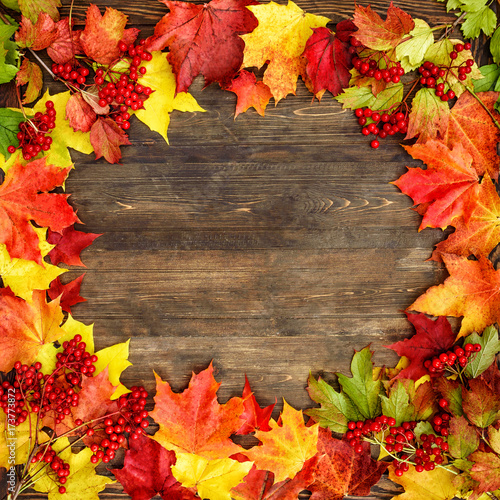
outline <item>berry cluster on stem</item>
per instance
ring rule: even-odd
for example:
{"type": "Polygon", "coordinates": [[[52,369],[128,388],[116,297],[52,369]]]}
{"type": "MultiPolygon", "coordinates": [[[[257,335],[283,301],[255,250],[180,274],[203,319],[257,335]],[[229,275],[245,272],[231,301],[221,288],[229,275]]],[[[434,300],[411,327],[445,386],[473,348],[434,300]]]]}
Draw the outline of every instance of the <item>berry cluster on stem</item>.
{"type": "Polygon", "coordinates": [[[480,344],[472,344],[468,343],[463,346],[463,348],[457,345],[452,349],[424,361],[424,366],[431,376],[439,376],[443,375],[445,371],[456,374],[461,373],[468,363],[474,359],[476,354],[482,349],[480,344]]]}

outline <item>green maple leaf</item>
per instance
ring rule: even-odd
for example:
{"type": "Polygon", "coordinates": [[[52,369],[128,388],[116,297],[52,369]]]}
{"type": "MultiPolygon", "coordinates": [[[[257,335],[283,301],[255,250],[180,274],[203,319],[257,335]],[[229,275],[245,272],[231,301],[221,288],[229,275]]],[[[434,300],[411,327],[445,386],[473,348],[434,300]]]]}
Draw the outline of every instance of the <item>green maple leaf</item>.
{"type": "Polygon", "coordinates": [[[8,146],[11,145],[17,146],[19,142],[17,138],[17,134],[19,131],[18,125],[24,120],[23,114],[17,111],[5,108],[0,108],[0,153],[6,157],[10,155],[7,150],[8,146]]]}
{"type": "Polygon", "coordinates": [[[369,107],[373,110],[378,110],[387,109],[397,102],[401,102],[403,95],[403,84],[399,83],[388,86],[385,90],[379,92],[376,97],[373,94],[370,87],[366,86],[360,87],[349,87],[341,94],[334,98],[343,104],[343,109],[355,109],[363,107],[369,107]]]}
{"type": "Polygon", "coordinates": [[[347,430],[347,423],[350,421],[357,421],[363,417],[349,397],[342,392],[338,392],[330,385],[320,378],[317,380],[310,374],[307,388],[309,395],[313,401],[321,404],[321,408],[306,409],[305,413],[313,418],[320,426],[330,428],[333,432],[345,433],[347,430]]]}
{"type": "Polygon", "coordinates": [[[486,6],[487,0],[461,0],[461,5],[460,7],[462,11],[471,12],[476,12],[480,10],[486,6]]]}
{"type": "Polygon", "coordinates": [[[500,61],[500,28],[497,28],[494,33],[490,41],[490,52],[492,56],[494,62],[497,63],[500,61]]]}
{"type": "Polygon", "coordinates": [[[412,421],[415,416],[415,407],[410,401],[409,395],[403,383],[399,380],[391,386],[388,397],[383,395],[380,396],[383,415],[395,418],[397,427],[406,421],[412,421]]]}
{"type": "Polygon", "coordinates": [[[18,12],[20,11],[19,5],[17,0],[0,0],[0,4],[1,3],[6,7],[12,10],[14,10],[18,12]]]}
{"type": "Polygon", "coordinates": [[[411,38],[399,44],[396,48],[396,60],[400,61],[403,68],[408,72],[417,68],[421,63],[423,61],[426,50],[434,43],[434,38],[433,31],[430,27],[424,20],[416,18],[414,19],[415,27],[410,33],[411,38]]]}
{"type": "Polygon", "coordinates": [[[482,348],[478,353],[475,353],[473,359],[469,361],[465,369],[465,376],[469,378],[476,378],[482,373],[494,362],[496,354],[500,351],[500,342],[498,336],[498,331],[492,325],[484,330],[482,336],[480,336],[475,332],[465,338],[464,343],[480,344],[482,348]]]}
{"type": "Polygon", "coordinates": [[[452,417],[450,420],[450,431],[448,439],[450,453],[454,458],[465,459],[479,447],[479,437],[474,427],[470,425],[464,416],[452,417]]]}
{"type": "Polygon", "coordinates": [[[475,12],[466,12],[465,21],[461,26],[462,32],[466,38],[477,38],[482,30],[488,37],[492,34],[496,27],[496,14],[488,7],[484,6],[483,8],[475,12]]]}
{"type": "Polygon", "coordinates": [[[6,83],[12,80],[15,76],[19,69],[14,64],[10,64],[7,58],[9,53],[9,49],[5,47],[5,42],[0,42],[0,84],[6,83]]]}
{"type": "Polygon", "coordinates": [[[373,372],[372,353],[368,346],[360,351],[354,354],[351,364],[351,369],[352,377],[350,378],[342,374],[338,374],[339,382],[345,394],[350,398],[364,418],[372,418],[379,414],[381,405],[379,396],[383,390],[382,384],[380,380],[373,380],[373,372]]]}
{"type": "Polygon", "coordinates": [[[500,75],[500,66],[497,64],[488,64],[490,65],[485,65],[479,68],[483,78],[475,79],[473,80],[475,92],[483,92],[492,90],[497,82],[500,75]]]}

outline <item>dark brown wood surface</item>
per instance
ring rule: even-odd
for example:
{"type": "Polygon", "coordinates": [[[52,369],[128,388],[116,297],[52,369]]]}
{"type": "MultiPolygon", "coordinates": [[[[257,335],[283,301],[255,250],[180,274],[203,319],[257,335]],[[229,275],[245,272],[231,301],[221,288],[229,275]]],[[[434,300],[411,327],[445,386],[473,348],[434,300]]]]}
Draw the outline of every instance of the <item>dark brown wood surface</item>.
{"type": "MultiPolygon", "coordinates": [[[[177,390],[185,389],[192,371],[202,370],[213,360],[220,382],[220,402],[241,392],[247,374],[258,401],[264,406],[278,399],[277,410],[282,407],[282,397],[299,409],[313,406],[305,390],[308,373],[348,372],[353,350],[372,344],[377,364],[395,364],[396,356],[382,346],[407,337],[413,332],[402,311],[429,287],[443,281],[446,272],[436,263],[426,261],[443,232],[427,229],[418,234],[419,215],[410,210],[411,201],[391,183],[415,163],[400,146],[401,136],[384,139],[379,150],[372,150],[350,111],[345,111],[327,94],[319,104],[299,81],[296,96],[290,95],[276,106],[271,102],[263,119],[253,110],[234,118],[235,96],[213,85],[202,90],[203,80],[197,79],[190,90],[206,113],[171,113],[168,144],[137,120],[130,130],[131,146],[123,148],[123,165],[114,165],[80,154],[72,154],[76,167],[67,181],[67,189],[87,232],[104,233],[81,257],[88,267],[81,294],[89,301],[73,308],[76,320],[93,324],[98,349],[131,338],[131,366],[122,377],[127,385],[142,384],[154,394],[153,369],[177,390]]],[[[129,15],[130,23],[149,33],[167,8],[156,0],[100,1],[98,5],[118,8],[129,15]]],[[[434,25],[455,20],[436,0],[399,1],[396,5],[434,25]]],[[[299,1],[298,5],[309,12],[328,16],[334,23],[353,15],[352,0],[299,1]]],[[[398,489],[385,479],[373,489],[373,498],[390,498],[398,489]]],[[[72,14],[81,25],[87,2],[76,0],[72,14]]],[[[101,496],[106,500],[127,498],[116,485],[101,496]]],[[[389,1],[371,2],[377,12],[385,16],[389,1]]],[[[84,270],[72,269],[62,280],[74,279],[84,270]]],[[[65,4],[61,15],[69,14],[65,4]]]]}

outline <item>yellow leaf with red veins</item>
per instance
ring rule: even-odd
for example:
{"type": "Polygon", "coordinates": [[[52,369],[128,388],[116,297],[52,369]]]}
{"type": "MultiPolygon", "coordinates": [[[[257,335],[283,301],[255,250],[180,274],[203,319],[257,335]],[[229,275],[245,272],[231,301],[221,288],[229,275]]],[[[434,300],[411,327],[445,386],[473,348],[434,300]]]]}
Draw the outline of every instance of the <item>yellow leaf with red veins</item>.
{"type": "Polygon", "coordinates": [[[65,334],[59,325],[63,322],[63,313],[59,303],[59,299],[46,303],[46,290],[38,290],[33,293],[32,301],[28,302],[13,295],[9,288],[0,289],[0,371],[7,372],[12,369],[16,361],[20,361],[25,364],[31,365],[45,345],[54,342],[65,334]]]}
{"type": "Polygon", "coordinates": [[[31,103],[33,101],[39,96],[43,83],[43,78],[41,69],[37,64],[33,63],[26,58],[24,58],[20,69],[16,75],[16,83],[18,86],[27,85],[23,100],[23,104],[31,103]]]}
{"type": "Polygon", "coordinates": [[[176,456],[176,462],[172,469],[173,476],[186,488],[196,488],[200,498],[211,500],[232,500],[231,489],[241,483],[252,467],[253,462],[245,462],[241,463],[235,460],[228,458],[210,460],[194,454],[178,453],[176,456]]]}
{"type": "Polygon", "coordinates": [[[56,24],[52,18],[47,13],[43,12],[39,15],[35,24],[33,24],[29,18],[23,16],[21,22],[19,29],[15,35],[15,39],[18,45],[23,48],[28,48],[37,51],[47,48],[55,41],[58,35],[56,24]]]}
{"type": "Polygon", "coordinates": [[[272,471],[275,476],[275,482],[279,482],[288,478],[292,479],[303,467],[305,462],[317,453],[318,433],[319,423],[309,427],[305,426],[302,412],[294,409],[284,401],[284,406],[281,416],[281,425],[272,419],[269,424],[272,430],[266,432],[257,430],[255,435],[261,442],[262,446],[256,446],[242,453],[253,461],[258,469],[272,471]]]}
{"type": "Polygon", "coordinates": [[[295,94],[297,80],[299,75],[305,74],[306,61],[302,56],[308,39],[313,33],[312,29],[325,26],[330,20],[325,17],[306,13],[290,0],[287,5],[281,5],[272,1],[267,4],[251,5],[247,7],[257,17],[259,24],[253,32],[241,36],[245,43],[244,57],[242,68],[253,67],[261,68],[264,64],[269,63],[264,74],[263,81],[269,88],[275,99],[276,103],[291,93],[295,94]]]}
{"type": "Polygon", "coordinates": [[[208,368],[198,374],[193,374],[188,387],[181,393],[174,393],[168,383],[161,380],[159,376],[155,373],[157,388],[155,399],[155,409],[149,414],[159,425],[159,431],[152,437],[168,450],[173,450],[177,453],[191,453],[210,459],[225,458],[244,450],[230,439],[231,435],[236,433],[243,423],[240,417],[244,410],[243,399],[235,397],[229,400],[226,404],[220,405],[217,400],[217,392],[220,385],[213,377],[213,367],[211,363],[208,368]]]}
{"type": "Polygon", "coordinates": [[[487,258],[483,257],[476,261],[452,254],[443,254],[442,258],[450,275],[443,284],[431,287],[412,304],[408,309],[436,316],[446,316],[463,317],[461,328],[457,338],[465,336],[474,331],[481,332],[488,326],[500,321],[500,272],[496,271],[491,263],[487,258]]]}

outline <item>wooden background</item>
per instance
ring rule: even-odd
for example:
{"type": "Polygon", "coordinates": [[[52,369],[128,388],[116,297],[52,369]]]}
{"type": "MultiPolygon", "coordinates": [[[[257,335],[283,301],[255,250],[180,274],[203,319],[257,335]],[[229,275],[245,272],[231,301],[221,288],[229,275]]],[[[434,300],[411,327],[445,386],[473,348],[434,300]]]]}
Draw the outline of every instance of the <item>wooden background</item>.
{"type": "MultiPolygon", "coordinates": [[[[395,364],[396,355],[382,346],[412,335],[412,329],[402,311],[429,287],[443,281],[446,272],[436,263],[426,261],[442,234],[440,230],[417,231],[420,217],[410,209],[411,201],[390,183],[406,171],[406,165],[417,165],[400,146],[402,136],[384,139],[378,151],[371,149],[351,111],[343,111],[328,93],[319,104],[299,80],[297,94],[268,107],[264,119],[251,110],[234,120],[235,95],[213,85],[203,90],[203,80],[197,79],[190,90],[206,113],[172,113],[168,145],[135,118],[129,134],[133,146],[123,147],[123,165],[114,165],[80,154],[73,154],[76,167],[67,181],[67,190],[87,231],[105,234],[81,255],[88,269],[74,269],[62,277],[65,282],[87,271],[81,293],[89,301],[74,307],[74,317],[87,324],[94,322],[97,349],[131,338],[131,366],[123,375],[125,385],[143,384],[154,395],[153,369],[176,390],[185,389],[192,372],[204,369],[213,359],[221,385],[220,402],[241,393],[246,373],[261,406],[278,401],[276,408],[282,408],[282,397],[299,409],[313,406],[304,388],[309,372],[332,378],[327,372],[348,372],[353,350],[372,344],[377,364],[395,364]]],[[[128,14],[130,25],[142,28],[145,37],[168,9],[156,0],[99,1],[98,5],[118,8],[128,14]]],[[[329,17],[333,25],[353,15],[353,0],[297,1],[308,12],[329,17]]],[[[400,1],[396,5],[433,25],[454,20],[436,0],[400,1]]],[[[390,498],[397,490],[385,479],[373,489],[374,498],[390,498]]],[[[88,2],[76,0],[72,13],[81,26],[88,2]]],[[[102,499],[126,499],[119,485],[107,489],[102,499]]],[[[371,6],[384,17],[389,1],[374,1],[371,6]]],[[[69,15],[67,1],[61,15],[69,15]]]]}

